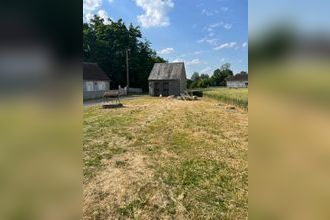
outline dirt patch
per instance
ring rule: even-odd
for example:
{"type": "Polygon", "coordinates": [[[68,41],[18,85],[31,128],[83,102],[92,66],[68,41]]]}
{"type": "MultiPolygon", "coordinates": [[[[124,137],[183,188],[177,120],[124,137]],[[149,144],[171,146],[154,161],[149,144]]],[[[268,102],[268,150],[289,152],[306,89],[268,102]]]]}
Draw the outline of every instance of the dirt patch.
{"type": "Polygon", "coordinates": [[[114,157],[108,162],[107,167],[85,186],[84,191],[84,202],[83,207],[84,219],[151,219],[162,217],[162,219],[168,219],[176,213],[176,216],[184,217],[185,208],[176,204],[177,202],[173,195],[172,191],[166,186],[158,182],[154,177],[150,160],[147,156],[137,153],[130,152],[120,155],[114,157]]]}

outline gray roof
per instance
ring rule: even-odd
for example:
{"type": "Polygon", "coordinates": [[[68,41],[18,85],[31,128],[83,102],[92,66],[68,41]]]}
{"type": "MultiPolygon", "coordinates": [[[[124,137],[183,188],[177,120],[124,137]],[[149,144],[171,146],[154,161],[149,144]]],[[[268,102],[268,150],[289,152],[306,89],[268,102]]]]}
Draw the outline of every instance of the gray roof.
{"type": "Polygon", "coordinates": [[[110,79],[108,75],[99,67],[97,63],[91,63],[83,62],[83,80],[100,80],[109,81],[110,79]]]}
{"type": "Polygon", "coordinates": [[[183,62],[179,62],[177,63],[155,63],[153,68],[149,76],[148,80],[173,80],[180,79],[182,78],[182,74],[186,75],[185,70],[184,64],[183,62]]]}
{"type": "Polygon", "coordinates": [[[227,81],[248,81],[248,75],[246,74],[247,75],[235,74],[237,75],[232,76],[227,79],[227,81]]]}

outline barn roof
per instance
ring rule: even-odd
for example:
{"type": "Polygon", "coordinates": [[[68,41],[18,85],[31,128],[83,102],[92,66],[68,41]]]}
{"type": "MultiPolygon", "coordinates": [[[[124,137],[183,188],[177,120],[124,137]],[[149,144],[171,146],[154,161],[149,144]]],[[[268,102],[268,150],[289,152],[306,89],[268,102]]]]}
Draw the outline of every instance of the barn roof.
{"type": "Polygon", "coordinates": [[[110,79],[104,71],[99,67],[97,63],[83,63],[83,80],[105,80],[109,81],[110,79]]]}
{"type": "Polygon", "coordinates": [[[182,78],[182,74],[186,75],[185,70],[184,64],[183,62],[179,62],[177,63],[155,63],[153,68],[149,76],[148,80],[167,80],[180,79],[182,78]]]}
{"type": "Polygon", "coordinates": [[[227,79],[227,81],[248,81],[248,75],[245,75],[237,74],[233,76],[232,76],[227,79]]]}

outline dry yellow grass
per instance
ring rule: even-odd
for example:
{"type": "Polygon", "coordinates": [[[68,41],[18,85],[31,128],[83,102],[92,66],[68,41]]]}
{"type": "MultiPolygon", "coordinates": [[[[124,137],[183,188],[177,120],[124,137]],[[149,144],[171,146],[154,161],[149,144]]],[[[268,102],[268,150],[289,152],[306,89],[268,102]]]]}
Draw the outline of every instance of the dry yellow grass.
{"type": "Polygon", "coordinates": [[[124,101],[125,108],[108,110],[104,110],[99,107],[85,107],[84,113],[84,219],[191,219],[247,219],[248,167],[247,163],[248,121],[247,112],[238,108],[233,109],[216,101],[205,98],[201,100],[189,102],[163,98],[144,97],[124,101]]]}

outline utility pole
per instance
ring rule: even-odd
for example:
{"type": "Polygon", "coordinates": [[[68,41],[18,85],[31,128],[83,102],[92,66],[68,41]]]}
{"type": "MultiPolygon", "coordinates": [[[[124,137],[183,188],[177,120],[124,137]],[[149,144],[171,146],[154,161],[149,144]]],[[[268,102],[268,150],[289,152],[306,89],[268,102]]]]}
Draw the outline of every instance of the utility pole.
{"type": "Polygon", "coordinates": [[[129,92],[129,66],[128,57],[130,50],[131,49],[126,49],[126,65],[127,79],[127,92],[129,92]]]}

